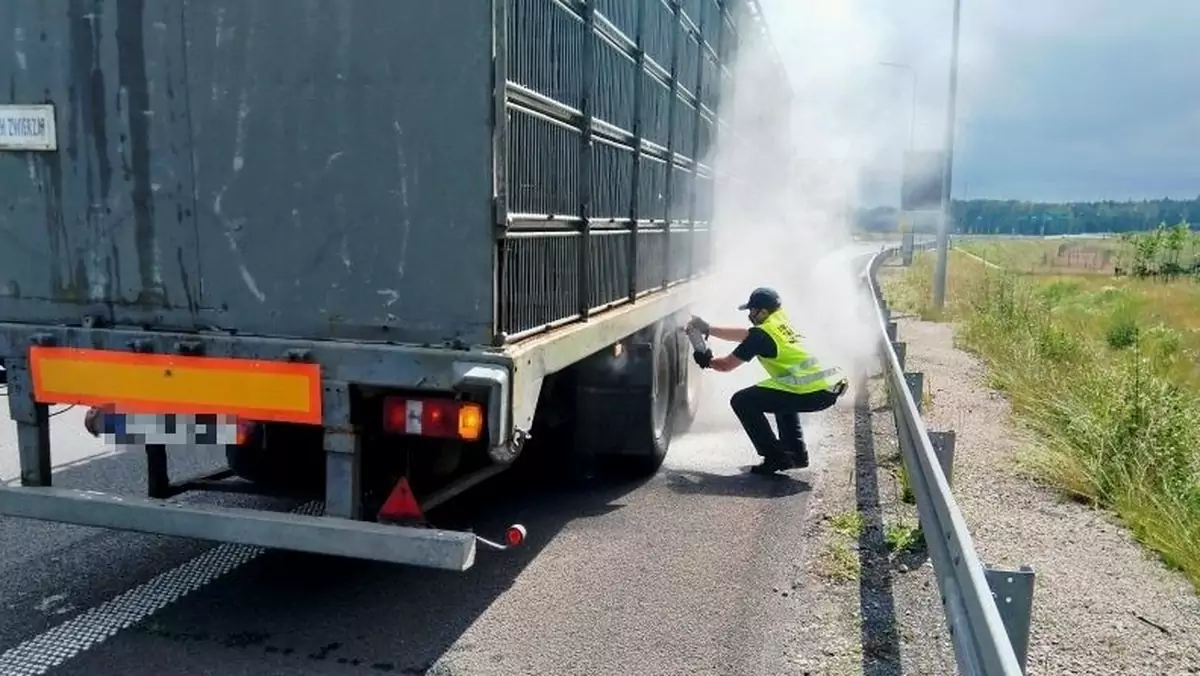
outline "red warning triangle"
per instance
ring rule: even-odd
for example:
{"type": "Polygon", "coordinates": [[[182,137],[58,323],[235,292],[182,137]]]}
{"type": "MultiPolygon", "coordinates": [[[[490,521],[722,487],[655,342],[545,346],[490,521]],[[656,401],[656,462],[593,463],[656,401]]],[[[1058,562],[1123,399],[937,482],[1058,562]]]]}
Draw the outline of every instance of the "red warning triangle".
{"type": "Polygon", "coordinates": [[[406,477],[401,477],[376,517],[380,521],[403,522],[424,522],[424,515],[411,489],[406,477]]]}

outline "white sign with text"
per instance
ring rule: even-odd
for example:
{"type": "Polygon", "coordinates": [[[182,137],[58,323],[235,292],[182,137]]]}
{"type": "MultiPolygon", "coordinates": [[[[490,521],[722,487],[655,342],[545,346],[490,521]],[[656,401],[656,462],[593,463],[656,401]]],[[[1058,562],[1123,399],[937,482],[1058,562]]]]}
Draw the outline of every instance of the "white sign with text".
{"type": "Polygon", "coordinates": [[[0,105],[0,151],[57,151],[57,137],[54,107],[50,105],[0,105]]]}

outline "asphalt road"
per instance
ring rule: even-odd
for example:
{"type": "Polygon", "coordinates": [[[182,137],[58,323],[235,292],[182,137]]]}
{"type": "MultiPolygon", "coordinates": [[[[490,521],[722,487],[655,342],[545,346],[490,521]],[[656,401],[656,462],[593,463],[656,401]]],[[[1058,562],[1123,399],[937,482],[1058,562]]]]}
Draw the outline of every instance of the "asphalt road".
{"type": "MultiPolygon", "coordinates": [[[[746,467],[757,459],[724,401],[735,388],[753,382],[759,374],[745,370],[710,382],[714,391],[691,433],[675,440],[663,469],[647,482],[602,485],[589,491],[512,491],[502,476],[448,507],[453,516],[497,537],[508,524],[522,522],[530,533],[524,548],[502,554],[481,549],[474,569],[457,574],[163,537],[106,531],[0,517],[0,676],[48,673],[133,676],[143,674],[434,674],[770,674],[783,653],[767,642],[768,626],[782,599],[773,589],[786,580],[803,540],[799,535],[810,489],[804,470],[769,479],[745,474],[746,467]]],[[[144,459],[140,454],[115,452],[79,433],[81,413],[74,409],[54,418],[56,485],[138,494],[144,490],[144,459]]],[[[222,463],[220,453],[172,455],[172,473],[183,475],[222,463]]],[[[15,475],[15,436],[7,419],[0,436],[0,479],[15,475]]],[[[203,497],[226,504],[255,504],[264,500],[240,496],[203,497]]],[[[839,255],[878,250],[879,243],[867,243],[839,255]]]]}

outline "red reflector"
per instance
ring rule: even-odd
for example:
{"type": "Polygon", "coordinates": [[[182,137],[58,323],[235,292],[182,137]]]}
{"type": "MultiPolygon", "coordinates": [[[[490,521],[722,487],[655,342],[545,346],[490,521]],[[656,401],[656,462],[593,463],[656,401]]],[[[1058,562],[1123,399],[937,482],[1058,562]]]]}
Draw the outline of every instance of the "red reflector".
{"type": "Polygon", "coordinates": [[[383,404],[384,428],[388,433],[470,440],[478,439],[482,431],[483,419],[482,408],[479,404],[448,399],[424,398],[386,397],[383,404]]]}
{"type": "Polygon", "coordinates": [[[525,528],[521,525],[513,525],[508,528],[505,534],[506,543],[508,547],[516,547],[522,544],[526,536],[525,528]]]}
{"type": "Polygon", "coordinates": [[[402,477],[396,485],[383,506],[378,513],[377,520],[381,521],[404,522],[424,522],[424,515],[409,485],[407,478],[402,477]]]}

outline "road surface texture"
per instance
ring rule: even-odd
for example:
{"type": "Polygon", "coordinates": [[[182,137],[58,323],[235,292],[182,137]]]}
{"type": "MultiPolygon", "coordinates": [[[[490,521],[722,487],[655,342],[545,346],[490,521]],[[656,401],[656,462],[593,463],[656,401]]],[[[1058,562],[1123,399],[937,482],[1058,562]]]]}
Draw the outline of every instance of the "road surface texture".
{"type": "MultiPolygon", "coordinates": [[[[954,347],[952,326],[898,316],[899,340],[907,344],[907,370],[923,372],[930,401],[923,416],[931,430],[953,429],[957,435],[953,474],[954,492],[981,557],[987,565],[1010,568],[1030,563],[1037,573],[1028,665],[1029,676],[1072,674],[1175,675],[1200,673],[1200,601],[1191,585],[1141,548],[1118,522],[1107,515],[1061,498],[1058,494],[1017,474],[1014,462],[1017,451],[1035,442],[1010,421],[1008,401],[985,385],[986,367],[980,360],[954,347]]],[[[930,664],[921,674],[953,674],[952,662],[942,669],[930,664]]]]}
{"type": "MultiPolygon", "coordinates": [[[[853,467],[863,442],[856,443],[856,392],[850,391],[835,408],[805,421],[815,467],[771,479],[745,474],[756,459],[727,405],[730,392],[761,377],[752,365],[736,373],[710,377],[706,405],[692,432],[675,440],[662,471],[645,483],[603,484],[587,491],[513,490],[502,476],[446,508],[446,518],[497,536],[509,523],[524,523],[530,535],[524,547],[509,554],[481,550],[474,569],[456,574],[196,541],[0,518],[0,674],[312,674],[821,674],[876,673],[862,646],[879,643],[879,622],[858,622],[859,583],[835,580],[820,548],[828,532],[828,519],[809,519],[808,504],[854,503],[853,467]],[[849,609],[838,605],[839,593],[855,601],[849,609]]],[[[75,408],[54,418],[56,485],[134,494],[145,491],[142,454],[116,452],[79,433],[81,412],[75,408]]],[[[223,464],[222,453],[173,454],[171,474],[182,475],[223,464]]],[[[0,442],[0,479],[16,475],[14,433],[6,420],[0,442]]],[[[267,504],[266,499],[238,496],[200,496],[224,504],[267,504]]],[[[873,593],[863,586],[869,617],[877,617],[873,593]]],[[[879,250],[873,242],[855,252],[879,250]]]]}

